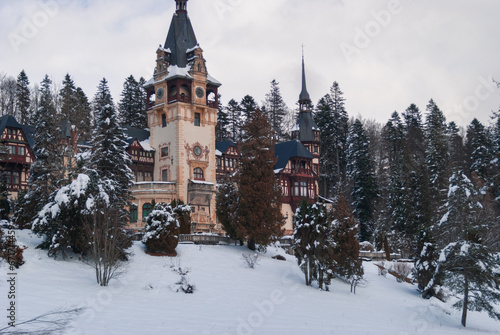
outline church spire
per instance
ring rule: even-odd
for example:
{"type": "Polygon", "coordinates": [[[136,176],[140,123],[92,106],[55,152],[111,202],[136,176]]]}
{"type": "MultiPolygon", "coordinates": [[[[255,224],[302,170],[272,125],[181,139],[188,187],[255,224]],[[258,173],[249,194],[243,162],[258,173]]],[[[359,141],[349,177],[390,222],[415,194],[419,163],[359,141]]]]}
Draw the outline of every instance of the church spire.
{"type": "Polygon", "coordinates": [[[306,81],[305,68],[304,53],[303,46],[302,48],[302,90],[299,97],[299,103],[301,111],[306,110],[310,107],[311,103],[310,96],[307,90],[306,81]]]}

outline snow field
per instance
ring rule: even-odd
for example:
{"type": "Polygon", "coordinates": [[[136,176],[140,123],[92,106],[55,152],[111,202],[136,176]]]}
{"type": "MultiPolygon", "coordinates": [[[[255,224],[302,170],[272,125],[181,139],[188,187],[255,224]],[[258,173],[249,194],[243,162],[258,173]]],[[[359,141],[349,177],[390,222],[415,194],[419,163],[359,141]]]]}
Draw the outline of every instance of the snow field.
{"type": "MultiPolygon", "coordinates": [[[[323,334],[395,334],[399,335],[418,334],[500,334],[500,323],[481,313],[470,313],[466,330],[460,326],[460,312],[435,299],[423,300],[419,296],[415,286],[405,283],[397,283],[395,278],[379,276],[377,267],[369,262],[364,262],[366,283],[358,287],[356,296],[350,293],[350,285],[338,280],[333,281],[328,293],[304,285],[303,275],[292,256],[286,255],[287,261],[280,261],[270,258],[278,253],[285,255],[282,249],[269,248],[267,254],[261,255],[259,265],[253,270],[244,265],[242,253],[251,253],[246,247],[232,246],[201,246],[185,244],[177,246],[178,258],[148,256],[140,242],[135,242],[131,250],[133,254],[122,277],[112,281],[110,287],[98,287],[93,268],[77,260],[62,261],[48,258],[45,251],[34,249],[40,240],[27,231],[18,231],[18,239],[29,247],[25,252],[26,263],[18,271],[18,322],[46,312],[64,308],[85,307],[85,311],[73,320],[72,328],[65,334],[169,334],[228,335],[255,334],[262,335],[287,334],[294,335],[323,334]],[[189,281],[197,287],[194,294],[175,293],[175,284],[181,277],[171,269],[172,265],[188,270],[189,281]]],[[[2,306],[6,306],[5,279],[0,286],[2,306]]],[[[2,273],[6,273],[6,265],[4,261],[1,265],[2,273]]]]}

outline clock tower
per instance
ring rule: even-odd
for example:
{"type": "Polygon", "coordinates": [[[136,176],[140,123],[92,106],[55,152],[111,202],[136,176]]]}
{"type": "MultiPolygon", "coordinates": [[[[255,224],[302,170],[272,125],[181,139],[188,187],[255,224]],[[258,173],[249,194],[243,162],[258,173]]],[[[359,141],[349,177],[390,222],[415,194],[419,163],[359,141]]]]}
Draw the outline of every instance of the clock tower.
{"type": "Polygon", "coordinates": [[[218,100],[218,88],[221,84],[208,74],[203,52],[197,41],[187,10],[187,0],[175,0],[176,8],[164,46],[160,45],[156,52],[156,65],[153,78],[145,84],[148,95],[148,123],[150,130],[150,145],[155,151],[154,185],[151,195],[157,202],[179,198],[192,207],[193,231],[200,232],[217,231],[215,209],[216,162],[215,153],[215,127],[217,122],[218,100]]]}

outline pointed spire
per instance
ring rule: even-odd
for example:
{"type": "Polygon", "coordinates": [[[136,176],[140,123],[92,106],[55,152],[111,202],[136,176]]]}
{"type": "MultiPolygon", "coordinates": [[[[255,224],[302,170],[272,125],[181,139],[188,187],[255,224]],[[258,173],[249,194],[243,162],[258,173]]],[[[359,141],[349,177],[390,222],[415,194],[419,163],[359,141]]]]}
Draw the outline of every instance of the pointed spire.
{"type": "Polygon", "coordinates": [[[304,52],[303,45],[302,48],[302,90],[299,97],[299,101],[300,105],[306,105],[310,104],[311,100],[310,101],[310,96],[307,90],[306,81],[305,69],[304,52]]]}

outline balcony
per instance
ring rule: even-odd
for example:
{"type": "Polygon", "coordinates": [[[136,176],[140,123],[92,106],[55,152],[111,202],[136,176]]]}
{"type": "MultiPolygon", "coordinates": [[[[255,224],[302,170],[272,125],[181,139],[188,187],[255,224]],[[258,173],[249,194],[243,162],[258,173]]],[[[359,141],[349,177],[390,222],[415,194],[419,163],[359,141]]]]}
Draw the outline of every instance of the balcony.
{"type": "Polygon", "coordinates": [[[176,189],[176,183],[170,182],[135,182],[131,188],[131,192],[135,195],[139,195],[142,193],[148,194],[155,193],[167,193],[171,194],[175,193],[176,189]]]}

